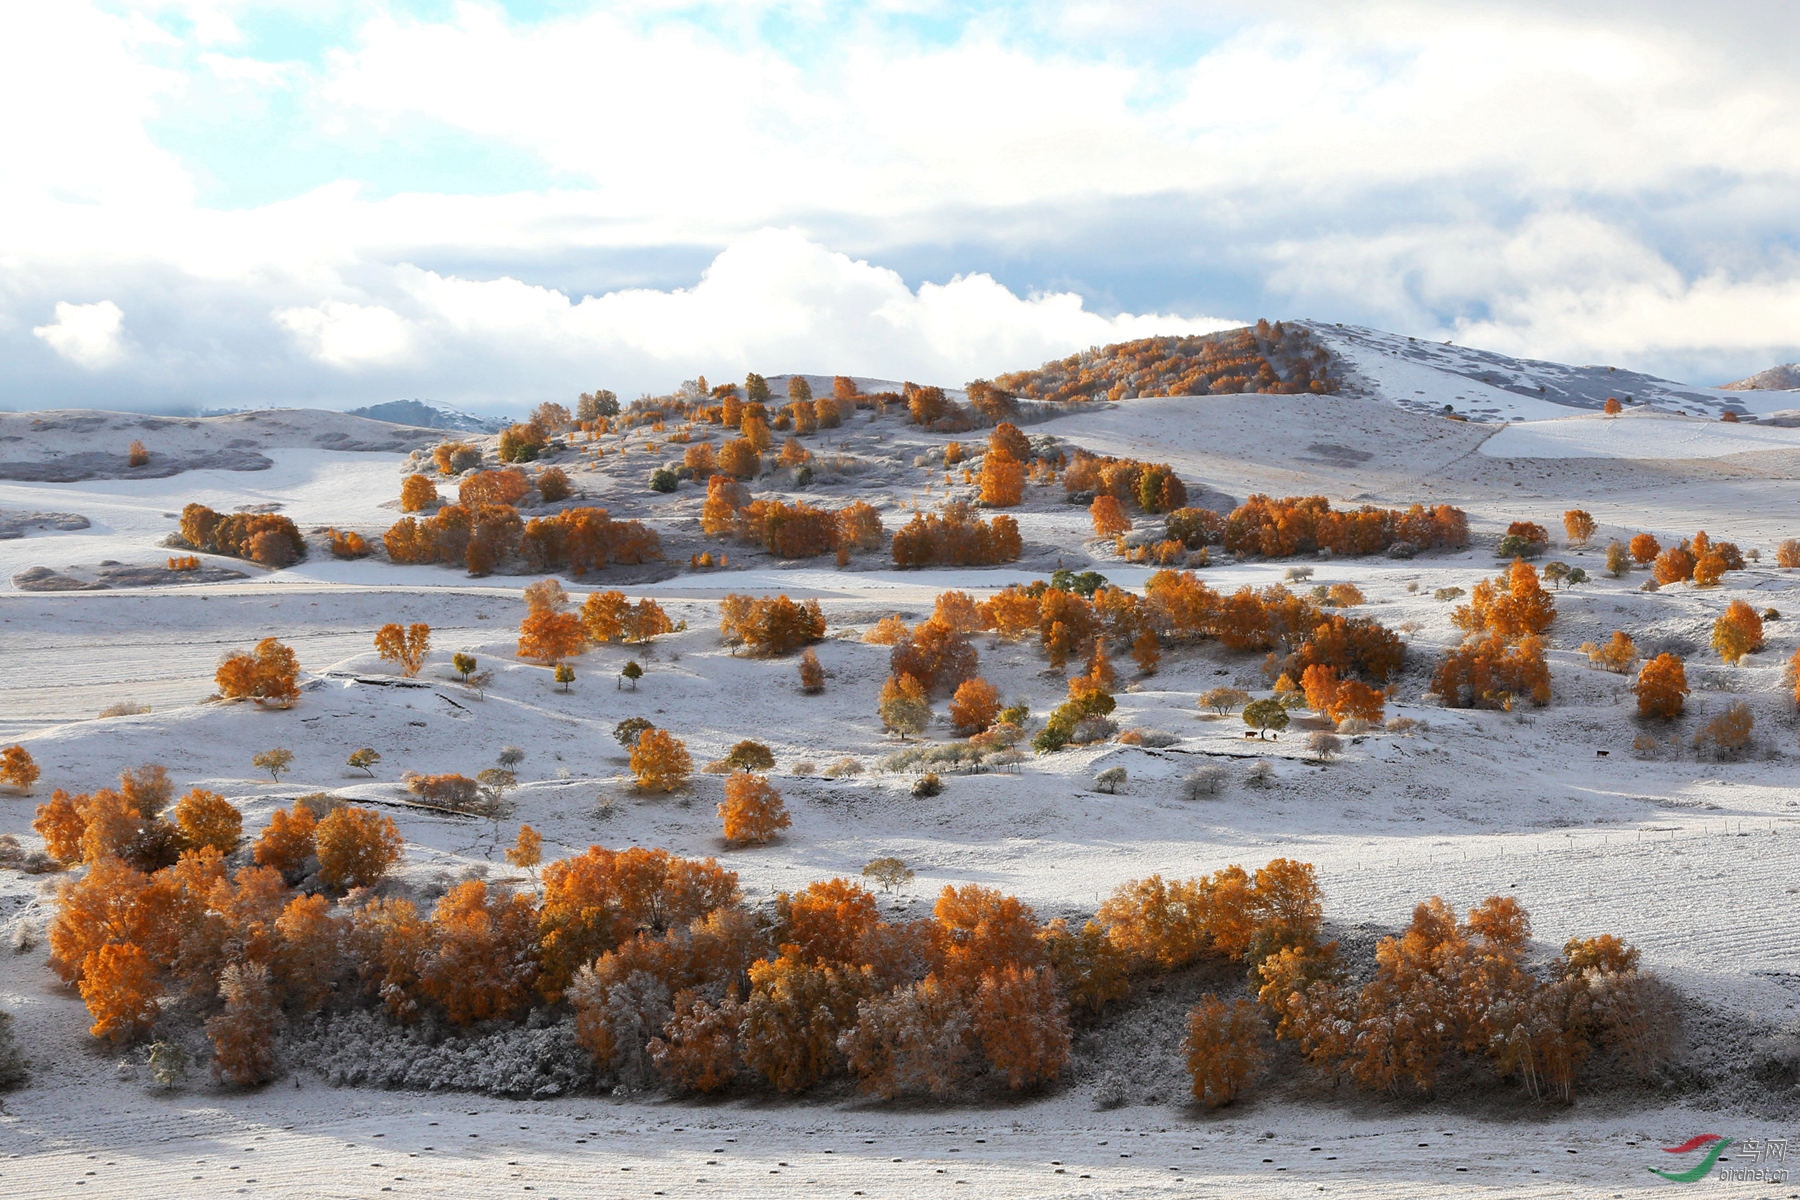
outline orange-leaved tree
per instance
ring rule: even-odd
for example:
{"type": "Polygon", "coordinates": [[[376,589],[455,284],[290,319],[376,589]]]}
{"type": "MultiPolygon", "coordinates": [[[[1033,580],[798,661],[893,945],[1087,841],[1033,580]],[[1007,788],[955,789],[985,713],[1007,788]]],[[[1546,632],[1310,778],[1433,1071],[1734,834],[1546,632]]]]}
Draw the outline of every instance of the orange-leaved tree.
{"type": "Polygon", "coordinates": [[[1670,653],[1662,653],[1645,663],[1632,687],[1637,697],[1638,712],[1641,717],[1672,719],[1681,714],[1689,691],[1682,658],[1670,653]]]}
{"type": "Polygon", "coordinates": [[[1268,1055],[1262,1044],[1265,1023],[1255,1004],[1242,998],[1229,1004],[1207,992],[1187,1016],[1187,1034],[1183,1044],[1195,1099],[1212,1109],[1232,1103],[1266,1063],[1268,1055]]]}
{"type": "Polygon", "coordinates": [[[410,474],[404,479],[400,493],[400,507],[403,512],[416,512],[421,511],[438,501],[439,495],[437,487],[429,477],[423,474],[410,474]]]}
{"type": "Polygon", "coordinates": [[[959,730],[972,734],[983,732],[991,726],[1001,707],[999,694],[992,684],[978,676],[964,681],[954,693],[949,706],[949,716],[959,730]]]}
{"type": "Polygon", "coordinates": [[[298,662],[293,650],[272,637],[261,640],[252,651],[228,656],[220,664],[215,677],[220,696],[226,700],[249,698],[256,703],[282,707],[291,706],[298,697],[298,662]]]}
{"type": "Polygon", "coordinates": [[[649,791],[669,792],[683,786],[692,770],[692,760],[684,742],[663,730],[651,728],[642,731],[630,753],[630,766],[636,777],[637,786],[649,791]]]}
{"type": "Polygon", "coordinates": [[[762,845],[772,840],[779,831],[791,826],[791,819],[785,808],[779,791],[763,775],[734,771],[726,780],[724,801],[717,808],[723,823],[723,835],[726,841],[734,845],[762,845]]]}
{"type": "Polygon", "coordinates": [[[191,790],[178,801],[175,808],[175,822],[188,848],[213,847],[223,854],[229,854],[236,848],[242,832],[242,816],[238,809],[216,793],[197,788],[191,790]]]}
{"type": "Polygon", "coordinates": [[[20,745],[12,745],[0,751],[0,779],[23,793],[29,793],[40,774],[40,770],[31,755],[20,745]]]}
{"type": "Polygon", "coordinates": [[[404,627],[397,623],[389,623],[382,626],[375,635],[374,645],[381,659],[399,664],[404,677],[411,678],[418,675],[430,646],[430,625],[420,622],[404,627]]]}
{"type": "Polygon", "coordinates": [[[1108,493],[1103,493],[1095,497],[1089,510],[1094,532],[1097,537],[1112,537],[1130,531],[1131,524],[1117,498],[1108,493]]]}
{"type": "Polygon", "coordinates": [[[405,842],[392,818],[361,808],[346,806],[334,810],[318,823],[314,832],[314,846],[320,865],[319,880],[328,888],[345,890],[370,886],[380,881],[400,859],[405,842]]]}
{"type": "Polygon", "coordinates": [[[908,735],[922,732],[929,723],[931,713],[929,698],[923,685],[909,673],[896,676],[890,675],[884,683],[878,698],[878,711],[885,727],[897,733],[904,742],[908,735]]]}
{"type": "Polygon", "coordinates": [[[1567,541],[1572,546],[1585,546],[1596,532],[1597,524],[1590,513],[1579,509],[1570,509],[1563,514],[1563,519],[1567,541]]]}
{"type": "Polygon", "coordinates": [[[1713,625],[1711,642],[1723,661],[1736,666],[1747,655],[1763,648],[1763,624],[1761,616],[1748,604],[1742,600],[1732,600],[1713,625]]]}

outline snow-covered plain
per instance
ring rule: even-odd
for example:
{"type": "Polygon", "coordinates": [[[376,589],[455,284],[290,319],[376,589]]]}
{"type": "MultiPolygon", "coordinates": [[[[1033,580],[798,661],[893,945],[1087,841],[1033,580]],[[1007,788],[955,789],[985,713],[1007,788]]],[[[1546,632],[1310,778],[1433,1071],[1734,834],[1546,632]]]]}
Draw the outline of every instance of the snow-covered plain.
{"type": "MultiPolygon", "coordinates": [[[[1789,431],[1667,418],[1537,420],[1510,428],[1441,419],[1442,391],[1413,410],[1347,396],[1135,400],[1028,426],[1030,435],[1172,463],[1198,495],[1324,492],[1337,502],[1452,502],[1470,509],[1478,549],[1452,555],[1316,562],[1312,585],[1351,580],[1412,647],[1394,713],[1424,723],[1409,735],[1365,735],[1327,767],[1305,761],[1297,741],[1245,742],[1240,721],[1206,719],[1194,696],[1219,683],[1264,687],[1259,660],[1209,646],[1168,652],[1160,672],[1119,693],[1119,722],[1178,734],[1166,751],[1105,744],[1033,760],[1019,773],[953,777],[940,797],[912,799],[903,774],[831,781],[793,768],[852,755],[873,767],[891,748],[873,712],[888,653],[858,635],[888,611],[922,618],[940,589],[983,591],[1068,564],[1138,587],[1148,572],[1118,563],[1056,489],[1033,487],[1021,511],[1027,560],[1000,570],[893,572],[871,556],[845,571],[738,551],[728,572],[639,574],[624,590],[659,597],[689,629],[658,641],[636,691],[617,688],[618,647],[582,655],[572,693],[512,655],[525,579],[312,557],[296,568],[216,584],[64,593],[19,592],[9,579],[28,566],[160,562],[181,504],[278,505],[306,530],[332,525],[374,535],[392,521],[403,453],[332,450],[271,436],[253,448],[268,467],[62,483],[0,482],[0,509],[81,513],[91,527],[0,541],[0,741],[22,740],[44,768],[40,789],[92,790],[145,760],[234,800],[253,831],[296,795],[323,790],[394,813],[410,843],[404,883],[426,895],[471,871],[520,880],[499,854],[521,820],[544,833],[546,858],[598,842],[722,856],[754,901],[897,854],[919,875],[887,908],[917,916],[944,883],[978,882],[1020,894],[1044,917],[1085,915],[1121,881],[1293,857],[1316,863],[1334,930],[1354,939],[1394,929],[1430,894],[1464,907],[1492,893],[1518,897],[1546,955],[1570,936],[1617,932],[1688,997],[1742,1043],[1695,1048],[1720,1085],[1674,1098],[1616,1090],[1560,1110],[1456,1097],[1423,1104],[1275,1086],[1220,1114],[1201,1114],[1167,1086],[1181,1031],[1171,1025],[1137,1061],[1080,1053],[1067,1083],[1045,1096],[997,1108],[885,1106],[847,1098],[679,1103],[642,1095],[523,1101],[330,1087],[304,1068],[257,1094],[216,1090],[200,1080],[163,1095],[88,1038],[82,1004],[47,972],[39,949],[0,958],[0,992],[37,1071],[0,1111],[0,1191],[7,1195],[750,1195],[1643,1195],[1670,1186],[1644,1171],[1694,1132],[1765,1138],[1792,1133],[1793,1096],[1726,1085],[1752,1067],[1759,1038],[1797,1016],[1796,721],[1782,666],[1800,643],[1800,594],[1771,549],[1799,525],[1789,431]],[[1602,521],[1592,549],[1552,551],[1596,578],[1558,595],[1552,707],[1513,714],[1441,710],[1420,700],[1437,652],[1458,638],[1435,591],[1493,574],[1493,538],[1513,518],[1549,524],[1577,505],[1602,521]],[[637,797],[610,729],[637,714],[679,733],[702,763],[744,736],[770,743],[794,827],[771,847],[728,852],[718,839],[716,776],[670,798],[637,797]],[[830,622],[825,696],[801,695],[792,661],[734,657],[715,634],[719,595],[778,590],[821,598],[830,622]],[[1653,753],[1636,755],[1629,678],[1590,671],[1577,647],[1617,629],[1690,658],[1691,712],[1653,753]],[[1605,577],[1598,546],[1644,529],[1668,541],[1703,528],[1763,557],[1707,592],[1605,577]],[[527,751],[514,813],[499,828],[402,807],[401,770],[478,772],[508,743],[527,751]],[[311,683],[287,713],[204,703],[218,656],[273,633],[295,646],[311,683]],[[1767,650],[1730,669],[1706,650],[1711,619],[1734,597],[1795,615],[1769,623],[1767,650]],[[429,622],[435,648],[417,689],[359,683],[393,673],[371,653],[373,630],[387,620],[429,622]],[[1754,705],[1758,747],[1740,762],[1699,761],[1686,739],[1732,698],[1754,705]],[[1232,779],[1216,800],[1182,801],[1176,782],[1201,761],[1223,762],[1232,779]],[[497,674],[483,699],[452,681],[449,654],[472,651],[497,674]],[[249,756],[277,743],[296,751],[296,771],[278,785],[256,777],[249,756]],[[1111,764],[1129,771],[1122,795],[1096,794],[1091,777],[1111,764]],[[363,744],[384,754],[373,781],[342,765],[363,744]],[[96,720],[99,709],[127,698],[151,705],[149,714],[96,720]],[[1243,772],[1257,758],[1273,763],[1275,786],[1250,788],[1243,772]]],[[[814,492],[879,500],[891,528],[902,504],[943,497],[942,471],[912,461],[950,439],[858,417],[815,447],[863,461],[814,492]]],[[[655,497],[640,482],[657,457],[564,458],[584,494],[659,524],[677,562],[695,548],[696,490],[655,497]]],[[[982,673],[1042,714],[1062,692],[1035,650],[982,639],[982,673]]],[[[0,875],[0,914],[35,929],[48,915],[47,878],[0,875]]],[[[1209,568],[1213,588],[1276,583],[1290,564],[1251,562],[1209,568]]],[[[30,844],[33,800],[0,796],[0,830],[30,844]]]]}

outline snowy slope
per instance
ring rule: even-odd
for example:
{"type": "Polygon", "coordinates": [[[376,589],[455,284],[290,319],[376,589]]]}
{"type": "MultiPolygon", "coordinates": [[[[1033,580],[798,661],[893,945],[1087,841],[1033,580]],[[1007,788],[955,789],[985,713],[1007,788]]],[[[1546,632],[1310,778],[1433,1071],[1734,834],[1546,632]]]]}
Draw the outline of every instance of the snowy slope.
{"type": "Polygon", "coordinates": [[[1444,343],[1431,342],[1357,326],[1304,322],[1339,359],[1344,393],[1383,399],[1420,411],[1442,411],[1449,405],[1455,412],[1483,421],[1541,420],[1569,414],[1571,410],[1600,410],[1609,396],[1627,405],[1646,405],[1659,411],[1714,417],[1726,409],[1754,413],[1792,407],[1792,396],[1766,398],[1716,388],[1696,387],[1609,366],[1577,366],[1521,358],[1444,343]]]}
{"type": "Polygon", "coordinates": [[[1800,429],[1724,422],[1669,414],[1637,411],[1612,418],[1597,415],[1567,416],[1549,420],[1530,420],[1509,424],[1480,445],[1481,454],[1499,458],[1597,458],[1644,459],[1716,458],[1752,450],[1800,450],[1800,429]]]}

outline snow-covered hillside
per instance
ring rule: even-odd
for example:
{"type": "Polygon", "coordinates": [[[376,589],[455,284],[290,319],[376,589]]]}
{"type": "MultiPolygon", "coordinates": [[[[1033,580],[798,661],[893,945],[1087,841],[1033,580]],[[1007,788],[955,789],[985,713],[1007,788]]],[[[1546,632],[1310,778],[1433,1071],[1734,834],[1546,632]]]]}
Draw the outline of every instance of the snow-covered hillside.
{"type": "Polygon", "coordinates": [[[1571,410],[1600,410],[1609,396],[1626,405],[1646,405],[1656,410],[1715,418],[1725,410],[1754,414],[1794,406],[1791,395],[1778,401],[1715,388],[1697,387],[1608,366],[1578,366],[1521,358],[1445,343],[1431,342],[1363,327],[1302,321],[1339,358],[1343,394],[1382,399],[1420,411],[1452,411],[1482,422],[1541,420],[1569,414],[1571,410]]]}

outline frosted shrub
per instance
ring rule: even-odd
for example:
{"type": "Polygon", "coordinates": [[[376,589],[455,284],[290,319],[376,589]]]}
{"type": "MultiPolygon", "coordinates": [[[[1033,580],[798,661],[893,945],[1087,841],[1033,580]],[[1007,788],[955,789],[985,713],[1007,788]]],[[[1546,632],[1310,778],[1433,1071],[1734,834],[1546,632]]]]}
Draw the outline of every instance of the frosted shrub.
{"type": "Polygon", "coordinates": [[[826,767],[823,773],[826,778],[833,779],[858,776],[864,771],[860,760],[853,757],[845,756],[833,762],[826,767]]]}
{"type": "Polygon", "coordinates": [[[537,1027],[515,1026],[475,1036],[446,1037],[426,1024],[409,1027],[398,1025],[375,1011],[356,1011],[329,1018],[318,1017],[307,1031],[297,1032],[290,1046],[291,1062],[311,1068],[332,1085],[432,1091],[466,1091],[513,1097],[545,1098],[592,1090],[599,1081],[592,1056],[577,1043],[571,1017],[537,1027]]]}
{"type": "Polygon", "coordinates": [[[1203,764],[1192,771],[1183,779],[1181,790],[1183,798],[1192,801],[1216,796],[1222,789],[1226,781],[1227,770],[1219,764],[1203,764]]]}
{"type": "Polygon", "coordinates": [[[1250,766],[1246,773],[1246,783],[1252,786],[1261,787],[1270,786],[1274,781],[1274,770],[1271,763],[1260,759],[1250,766]]]}
{"type": "Polygon", "coordinates": [[[1127,770],[1121,766],[1114,766],[1100,772],[1095,776],[1094,784],[1096,791],[1107,794],[1116,794],[1125,786],[1127,779],[1127,770]]]}

